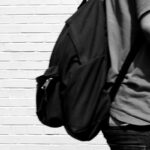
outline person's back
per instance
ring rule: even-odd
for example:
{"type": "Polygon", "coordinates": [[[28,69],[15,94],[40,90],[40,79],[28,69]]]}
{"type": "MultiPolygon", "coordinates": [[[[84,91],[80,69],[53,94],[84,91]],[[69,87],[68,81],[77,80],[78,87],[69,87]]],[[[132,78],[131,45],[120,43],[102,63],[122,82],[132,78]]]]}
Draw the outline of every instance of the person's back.
{"type": "MultiPolygon", "coordinates": [[[[137,36],[141,36],[141,46],[139,47],[139,51],[136,57],[130,67],[122,83],[113,103],[110,111],[109,128],[103,131],[104,135],[107,139],[110,145],[116,145],[120,144],[123,145],[126,143],[125,147],[129,144],[131,145],[126,149],[130,150],[132,148],[135,150],[138,143],[142,147],[145,143],[140,143],[138,134],[140,129],[141,130],[149,130],[149,134],[147,138],[150,138],[150,68],[149,70],[150,62],[150,46],[149,42],[150,36],[150,0],[106,0],[107,27],[108,31],[109,48],[111,61],[111,67],[109,71],[108,83],[113,83],[116,78],[123,63],[132,47],[136,42],[137,36]],[[132,133],[134,129],[136,130],[134,134],[138,136],[131,136],[129,133],[130,129],[132,133]],[[138,30],[141,30],[145,36],[143,37],[139,34],[138,30]],[[121,128],[128,130],[128,132],[124,132],[121,128]],[[121,139],[125,139],[122,142],[121,139]]],[[[123,148],[119,147],[114,147],[118,150],[124,149],[124,145],[123,148]]],[[[150,142],[147,143],[150,147],[150,142]]],[[[143,135],[145,132],[143,131],[143,135]]]]}

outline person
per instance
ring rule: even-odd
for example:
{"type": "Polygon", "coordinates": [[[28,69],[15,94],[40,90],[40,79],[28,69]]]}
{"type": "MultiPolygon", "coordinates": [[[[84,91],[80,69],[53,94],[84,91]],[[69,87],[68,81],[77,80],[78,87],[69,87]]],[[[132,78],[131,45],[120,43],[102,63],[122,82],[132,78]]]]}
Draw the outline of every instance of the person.
{"type": "Polygon", "coordinates": [[[138,43],[136,41],[137,37],[141,38],[139,47],[137,47],[137,54],[135,58],[131,64],[125,77],[121,84],[113,102],[111,106],[110,113],[109,121],[107,125],[102,131],[111,149],[112,150],[150,150],[150,0],[106,0],[107,31],[109,47],[111,67],[110,66],[108,77],[108,83],[114,83],[117,76],[122,65],[133,45],[138,43]],[[139,31],[143,33],[139,35],[139,31]]]}

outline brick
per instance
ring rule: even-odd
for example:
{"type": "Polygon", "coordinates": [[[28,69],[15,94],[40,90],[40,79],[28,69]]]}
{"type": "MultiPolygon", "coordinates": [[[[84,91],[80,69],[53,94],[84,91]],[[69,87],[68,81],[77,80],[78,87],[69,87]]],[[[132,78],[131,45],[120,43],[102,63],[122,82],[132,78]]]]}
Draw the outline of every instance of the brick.
{"type": "MultiPolygon", "coordinates": [[[[25,100],[30,99],[31,99],[35,97],[35,88],[1,88],[0,91],[0,98],[4,99],[2,100],[1,99],[0,103],[4,103],[6,102],[2,102],[6,99],[7,101],[7,99],[10,100],[16,100],[18,99],[27,101],[25,100]]],[[[22,102],[21,100],[20,102],[22,102]]]]}
{"type": "Polygon", "coordinates": [[[36,33],[34,34],[41,33],[60,33],[60,32],[64,25],[64,23],[57,24],[59,23],[51,24],[33,24],[29,23],[31,24],[0,24],[0,34],[5,33],[11,33],[9,34],[16,33],[36,33]]]}
{"type": "Polygon", "coordinates": [[[35,107],[0,107],[0,116],[35,116],[36,115],[35,112],[35,110],[36,112],[35,107]]]}
{"type": "Polygon", "coordinates": [[[43,24],[48,25],[46,24],[50,25],[58,23],[64,23],[66,19],[68,19],[70,16],[70,14],[66,15],[68,14],[63,14],[55,15],[49,14],[45,15],[39,14],[40,15],[32,14],[34,15],[30,14],[32,15],[1,15],[0,18],[1,22],[0,20],[0,24],[24,24],[22,25],[31,24],[41,24],[45,25],[43,24]]]}
{"type": "Polygon", "coordinates": [[[72,1],[68,0],[61,0],[61,4],[68,4],[66,5],[71,4],[78,5],[79,2],[76,0],[70,0],[72,1]]]}
{"type": "Polygon", "coordinates": [[[19,87],[24,88],[35,88],[35,84],[36,86],[35,81],[36,80],[28,79],[2,79],[4,80],[0,80],[0,87],[7,88],[16,88],[14,87],[21,88],[19,87]]]}
{"type": "Polygon", "coordinates": [[[46,71],[44,69],[42,70],[43,69],[39,70],[19,70],[15,69],[17,70],[1,70],[0,73],[0,79],[36,79],[34,78],[41,75],[46,71]]]}
{"type": "Polygon", "coordinates": [[[0,69],[3,70],[7,69],[10,70],[18,69],[23,70],[36,70],[47,69],[48,65],[49,62],[47,61],[8,61],[4,62],[6,61],[2,62],[4,61],[0,62],[0,69]]]}
{"type": "Polygon", "coordinates": [[[54,42],[48,43],[44,42],[40,42],[38,43],[0,43],[0,47],[1,51],[6,52],[50,52],[53,48],[55,43],[54,42]]]}
{"type": "Polygon", "coordinates": [[[62,135],[67,134],[64,128],[65,127],[54,128],[46,126],[41,124],[42,125],[1,125],[0,128],[0,135],[50,135],[48,136],[53,135],[62,135]]]}
{"type": "Polygon", "coordinates": [[[40,125],[41,123],[36,116],[0,116],[0,124],[3,125],[30,125],[35,124],[36,125],[40,125]]]}
{"type": "MultiPolygon", "coordinates": [[[[19,92],[21,93],[17,94],[13,95],[12,93],[6,96],[10,98],[1,98],[5,96],[4,94],[0,97],[0,106],[3,107],[9,107],[7,106],[12,107],[35,107],[35,93],[32,95],[30,95],[30,93],[25,92],[27,90],[22,90],[24,92],[19,92]],[[26,99],[23,97],[34,97],[32,98],[26,98],[26,99]],[[26,94],[22,95],[22,93],[24,93],[26,94]]],[[[18,92],[16,91],[18,90],[13,90],[15,91],[18,92]]],[[[0,93],[4,93],[3,92],[0,92],[0,93]]],[[[20,91],[22,91],[20,90],[19,90],[17,91],[20,91]]],[[[7,91],[9,90],[4,90],[7,91]]]]}
{"type": "Polygon", "coordinates": [[[47,5],[50,4],[59,4],[60,2],[60,0],[54,0],[48,1],[50,0],[43,0],[45,1],[41,0],[35,0],[37,1],[33,0],[18,0],[20,1],[16,0],[5,0],[6,1],[2,1],[0,4],[0,5],[4,6],[2,5],[31,5],[36,4],[34,5],[43,4],[47,5]]]}
{"type": "Polygon", "coordinates": [[[56,41],[58,37],[59,33],[35,33],[37,34],[33,33],[23,33],[19,34],[15,33],[13,34],[0,34],[0,43],[18,43],[20,42],[25,43],[23,42],[28,43],[44,42],[56,42],[56,41]]]}
{"type": "Polygon", "coordinates": [[[0,147],[0,149],[7,150],[110,150],[110,148],[106,145],[94,145],[86,144],[76,145],[78,144],[67,145],[63,144],[65,145],[58,145],[42,144],[1,144],[0,147]]]}
{"type": "Polygon", "coordinates": [[[52,5],[42,6],[44,5],[40,6],[34,6],[30,5],[28,6],[0,6],[0,14],[3,15],[7,15],[11,14],[15,15],[17,14],[21,15],[22,13],[22,15],[33,14],[70,14],[70,15],[76,11],[78,4],[76,7],[73,5],[52,5]]]}
{"type": "Polygon", "coordinates": [[[68,135],[51,135],[53,136],[49,135],[8,135],[10,136],[4,135],[0,135],[0,143],[7,144],[14,144],[12,143],[19,144],[19,143],[26,144],[42,144],[40,143],[45,144],[64,144],[62,145],[67,144],[65,145],[70,144],[68,145],[72,144],[79,145],[84,143],[85,144],[97,145],[99,144],[103,145],[107,143],[106,142],[102,135],[98,135],[96,138],[91,141],[85,141],[87,142],[79,141],[77,140],[68,135]]]}
{"type": "Polygon", "coordinates": [[[16,60],[23,61],[38,61],[38,60],[40,61],[45,60],[43,61],[48,61],[50,57],[51,53],[52,52],[13,52],[15,53],[9,52],[0,52],[0,60],[3,61],[9,61],[11,60],[16,61],[14,60],[18,61],[16,60]]]}

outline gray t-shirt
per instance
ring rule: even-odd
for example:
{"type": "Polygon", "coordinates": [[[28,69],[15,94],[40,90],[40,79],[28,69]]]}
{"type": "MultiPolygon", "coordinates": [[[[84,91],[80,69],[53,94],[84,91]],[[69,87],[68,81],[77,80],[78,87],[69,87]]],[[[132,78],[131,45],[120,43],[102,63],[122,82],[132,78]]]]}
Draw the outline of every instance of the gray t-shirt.
{"type": "MultiPolygon", "coordinates": [[[[141,47],[135,59],[131,65],[119,90],[116,96],[115,100],[112,104],[111,111],[111,115],[116,119],[126,123],[140,125],[145,125],[150,124],[150,47],[145,39],[143,43],[141,39],[141,47]]],[[[137,33],[138,25],[136,21],[137,17],[139,20],[141,16],[149,11],[150,11],[150,0],[106,0],[107,25],[108,33],[109,48],[111,61],[111,66],[108,77],[108,81],[113,83],[118,74],[119,71],[126,57],[131,49],[131,45],[133,45],[136,36],[140,36],[137,33]]]]}

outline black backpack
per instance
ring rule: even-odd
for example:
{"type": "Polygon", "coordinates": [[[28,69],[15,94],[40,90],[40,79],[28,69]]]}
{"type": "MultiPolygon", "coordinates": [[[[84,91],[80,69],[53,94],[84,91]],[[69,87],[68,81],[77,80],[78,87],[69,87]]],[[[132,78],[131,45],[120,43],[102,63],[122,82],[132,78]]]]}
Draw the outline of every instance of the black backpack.
{"type": "Polygon", "coordinates": [[[36,100],[36,113],[40,121],[44,124],[51,127],[57,127],[64,126],[68,134],[77,139],[83,141],[88,141],[94,138],[100,131],[107,121],[109,114],[110,105],[112,100],[110,97],[112,98],[115,94],[123,77],[129,65],[128,63],[123,71],[122,76],[117,79],[116,84],[112,89],[111,94],[105,89],[107,86],[106,82],[108,70],[110,65],[108,49],[105,10],[105,0],[88,0],[90,1],[83,0],[77,11],[69,18],[66,20],[65,25],[58,38],[52,52],[48,69],[46,70],[44,74],[36,78],[37,83],[36,100]]]}

